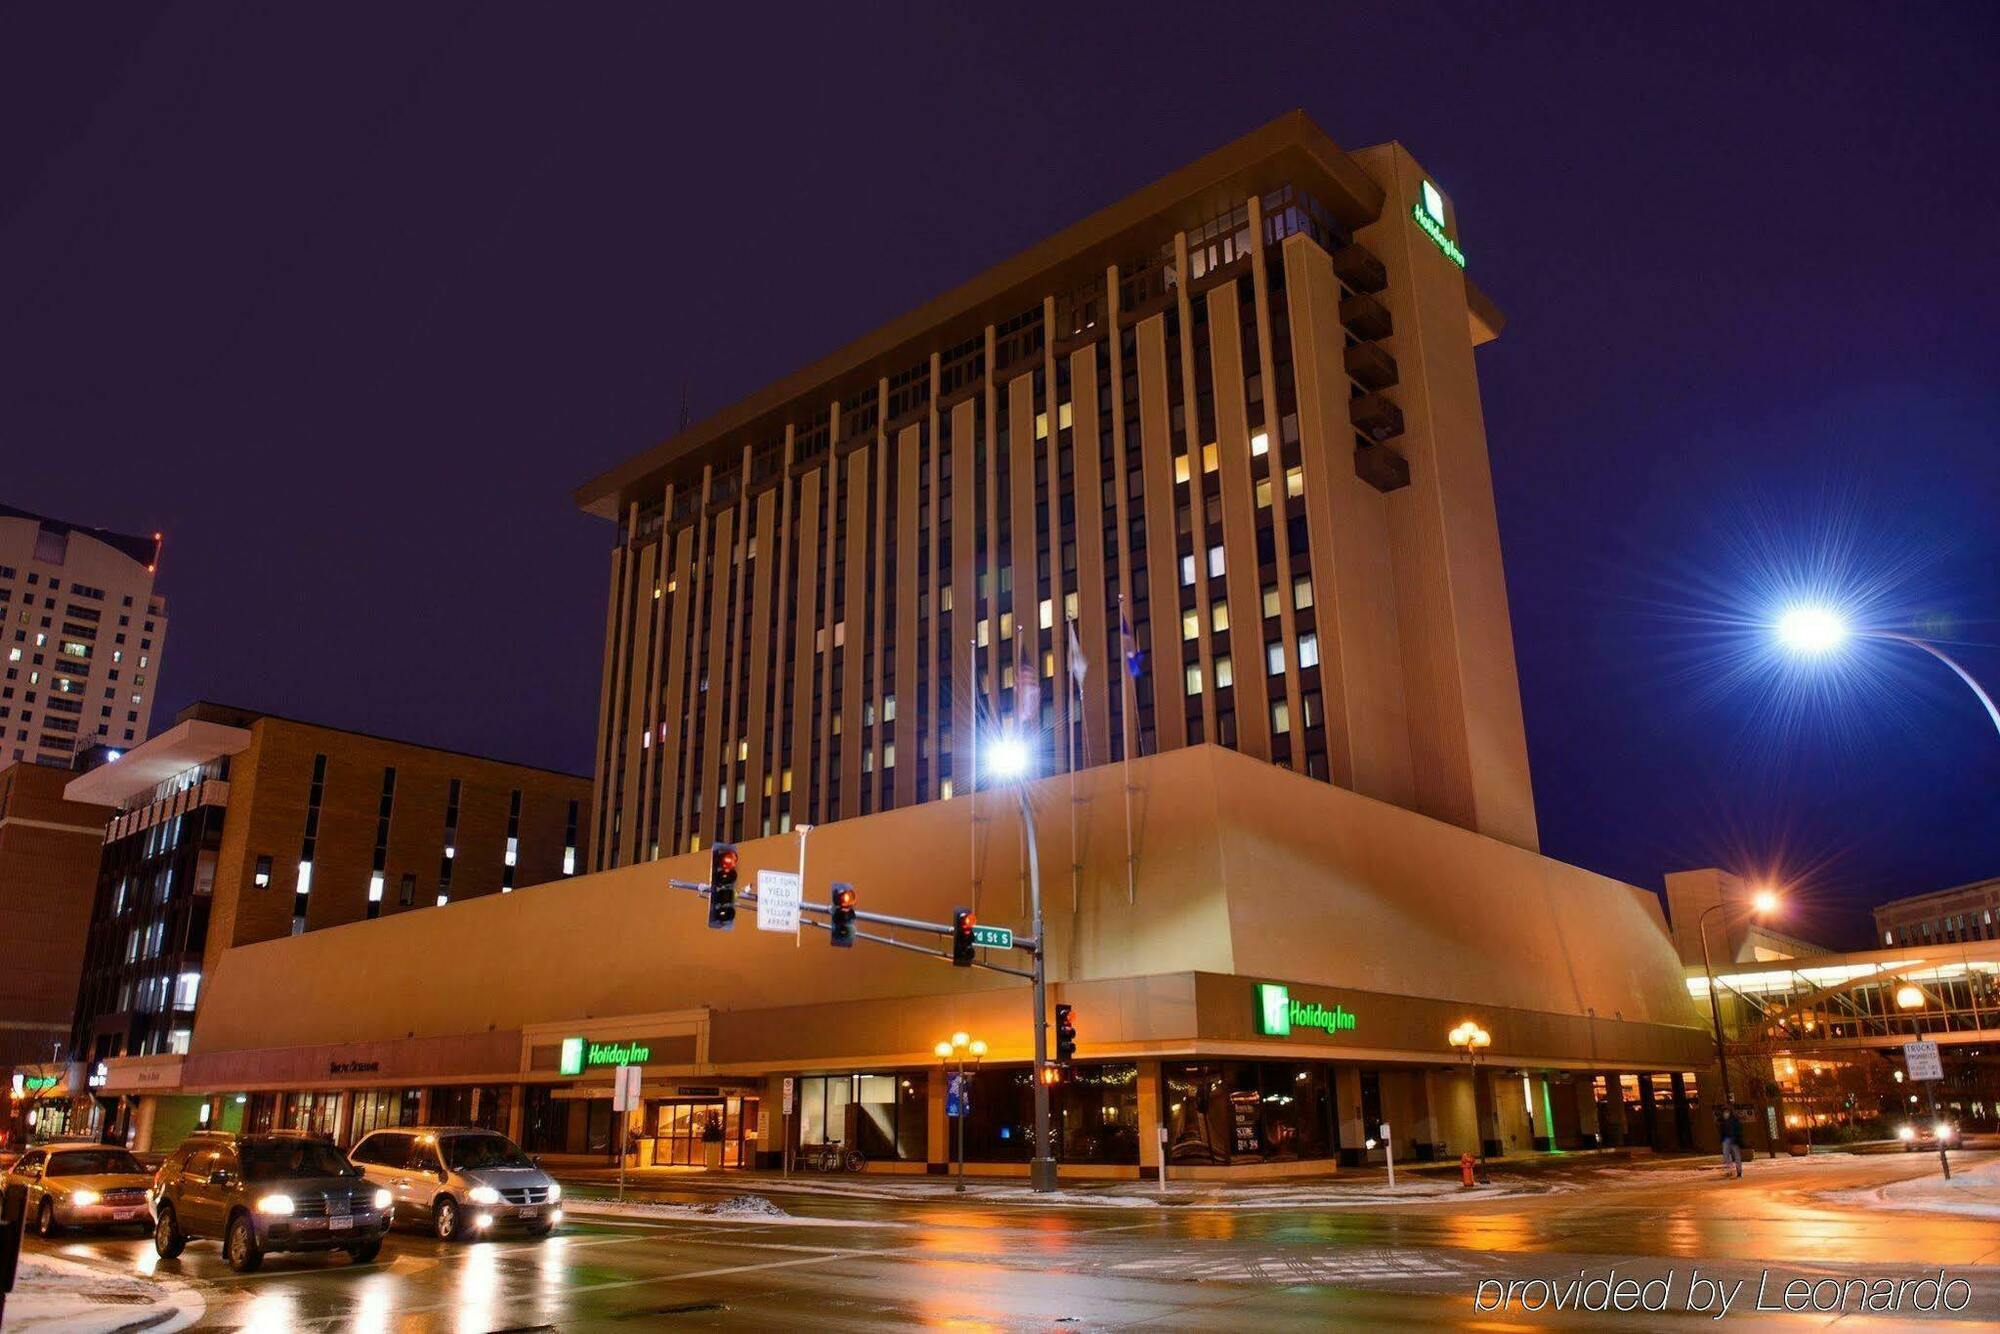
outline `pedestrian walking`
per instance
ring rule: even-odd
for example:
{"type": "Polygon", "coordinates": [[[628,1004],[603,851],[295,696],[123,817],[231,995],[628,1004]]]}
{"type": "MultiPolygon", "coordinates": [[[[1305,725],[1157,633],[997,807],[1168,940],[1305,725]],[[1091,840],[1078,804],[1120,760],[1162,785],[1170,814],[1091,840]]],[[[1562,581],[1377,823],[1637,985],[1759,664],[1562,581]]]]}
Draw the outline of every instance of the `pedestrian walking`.
{"type": "Polygon", "coordinates": [[[1743,1123],[1736,1109],[1730,1106],[1725,1112],[1721,1125],[1721,1144],[1724,1169],[1733,1168],[1734,1176],[1741,1179],[1743,1172],[1743,1157],[1742,1153],[1743,1123]]]}

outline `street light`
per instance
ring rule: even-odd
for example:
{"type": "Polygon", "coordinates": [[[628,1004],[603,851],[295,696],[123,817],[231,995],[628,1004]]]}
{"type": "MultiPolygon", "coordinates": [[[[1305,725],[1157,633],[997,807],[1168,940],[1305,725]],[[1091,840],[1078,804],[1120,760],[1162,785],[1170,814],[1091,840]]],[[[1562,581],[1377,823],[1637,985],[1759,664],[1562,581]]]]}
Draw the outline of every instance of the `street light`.
{"type": "MultiPolygon", "coordinates": [[[[1949,1181],[1951,1176],[1947,1150],[1945,1124],[1939,1119],[1936,1094],[1936,1081],[1927,1079],[1924,1082],[1944,1179],[1949,1181]]],[[[1898,988],[1895,997],[1898,1008],[1908,1011],[1921,1011],[1929,1000],[1924,992],[1914,984],[1905,983],[1898,988]]],[[[1923,1040],[1922,1020],[1919,1016],[1914,1020],[1917,1041],[1923,1040]]],[[[1911,1101],[1915,1101],[1915,1095],[1911,1094],[1911,1101]]]]}
{"type": "Polygon", "coordinates": [[[1948,667],[1977,697],[1996,729],[2000,733],[2000,707],[1967,669],[1929,641],[1899,631],[1853,629],[1839,609],[1819,604],[1795,604],[1781,612],[1773,626],[1774,634],[1780,644],[1795,655],[1803,657],[1824,657],[1838,650],[1851,638],[1885,640],[1916,648],[1928,654],[1948,667]]]}
{"type": "MultiPolygon", "coordinates": [[[[1699,914],[1697,922],[1713,1026],[1713,1032],[1721,1078],[1722,1114],[1726,1116],[1728,1110],[1733,1104],[1726,1050],[1719,1010],[1718,988],[1713,971],[1706,927],[1709,915],[1726,907],[1741,910],[1741,905],[1723,901],[1709,906],[1699,914]]],[[[1763,917],[1775,914],[1782,905],[1781,895],[1767,885],[1755,891],[1749,903],[1750,916],[1763,917]]],[[[1775,1147],[1770,1151],[1775,1157],[1775,1147]]]]}
{"type": "Polygon", "coordinates": [[[1491,1034],[1473,1021],[1468,1019],[1452,1029],[1448,1035],[1449,1044],[1465,1059],[1473,1084],[1474,1114],[1480,1179],[1484,1181],[1486,1177],[1484,1154],[1485,1137],[1480,1123],[1477,1066],[1479,1054],[1491,1044],[1491,1034]]]}
{"type": "Polygon", "coordinates": [[[983,1040],[971,1039],[967,1033],[960,1031],[953,1034],[950,1040],[937,1043],[933,1050],[948,1075],[956,1063],[960,1090],[959,1097],[957,1148],[958,1153],[957,1192],[965,1191],[965,1123],[968,1118],[970,1093],[967,1060],[969,1056],[975,1074],[989,1048],[983,1040]]]}
{"type": "Polygon", "coordinates": [[[1032,751],[1018,732],[1009,732],[992,740],[984,749],[984,761],[991,776],[1014,786],[1024,824],[1028,863],[1032,933],[1033,1085],[1035,1128],[1034,1156],[1031,1160],[1031,1190],[1049,1193],[1057,1188],[1057,1164],[1053,1152],[1047,1054],[1047,1006],[1045,976],[1045,946],[1036,825],[1026,783],[1032,769],[1032,751]]]}

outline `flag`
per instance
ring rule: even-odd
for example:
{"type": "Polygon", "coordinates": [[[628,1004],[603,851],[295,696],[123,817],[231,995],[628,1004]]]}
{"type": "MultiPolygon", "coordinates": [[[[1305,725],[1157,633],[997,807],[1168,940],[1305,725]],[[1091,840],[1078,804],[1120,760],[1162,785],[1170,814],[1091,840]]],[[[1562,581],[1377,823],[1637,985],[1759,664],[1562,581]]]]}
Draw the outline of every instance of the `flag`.
{"type": "Polygon", "coordinates": [[[1078,690],[1082,690],[1088,670],[1088,663],[1084,656],[1076,630],[1076,623],[1074,619],[1066,621],[1068,637],[1069,671],[1078,690]]]}
{"type": "Polygon", "coordinates": [[[1038,635],[1017,625],[1016,638],[1017,654],[1015,678],[1015,717],[1018,723],[1038,724],[1040,719],[1040,665],[1036,654],[1038,635]]]}
{"type": "Polygon", "coordinates": [[[1121,598],[1120,617],[1120,645],[1127,672],[1133,678],[1140,676],[1142,667],[1142,653],[1131,626],[1121,598]]]}

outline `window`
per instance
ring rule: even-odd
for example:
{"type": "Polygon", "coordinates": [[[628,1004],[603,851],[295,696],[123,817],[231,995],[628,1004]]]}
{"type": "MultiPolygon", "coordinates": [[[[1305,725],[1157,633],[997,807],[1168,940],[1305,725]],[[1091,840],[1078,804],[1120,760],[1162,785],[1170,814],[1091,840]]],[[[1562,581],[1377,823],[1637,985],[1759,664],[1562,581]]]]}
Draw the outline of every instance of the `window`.
{"type": "Polygon", "coordinates": [[[1267,645],[1267,655],[1268,675],[1281,675],[1285,670],[1285,662],[1284,647],[1282,641],[1269,641],[1267,645]]]}
{"type": "Polygon", "coordinates": [[[1264,588],[1262,592],[1262,607],[1263,615],[1267,618],[1277,616],[1280,611],[1280,607],[1277,586],[1271,585],[1264,588]]]}
{"type": "Polygon", "coordinates": [[[1211,626],[1214,631],[1219,632],[1227,631],[1229,627],[1228,607],[1226,599],[1216,601],[1211,608],[1211,626]]]}
{"type": "Polygon", "coordinates": [[[1185,667],[1185,694],[1191,697],[1200,695],[1203,689],[1202,674],[1199,664],[1190,664],[1185,667]]]}
{"type": "Polygon", "coordinates": [[[1174,465],[1176,483],[1187,483],[1190,479],[1190,470],[1188,457],[1183,454],[1175,456],[1174,465]]]}
{"type": "Polygon", "coordinates": [[[1183,587],[1192,586],[1196,581],[1195,568],[1195,558],[1191,555],[1181,557],[1181,583],[1183,587]]]}
{"type": "Polygon", "coordinates": [[[1221,577],[1225,572],[1224,548],[1218,544],[1209,548],[1208,557],[1208,572],[1211,577],[1221,577]]]}
{"type": "Polygon", "coordinates": [[[1261,509],[1268,508],[1272,505],[1272,487],[1269,478],[1257,480],[1255,486],[1256,506],[1261,509]]]}
{"type": "Polygon", "coordinates": [[[266,889],[270,886],[272,870],[272,857],[268,855],[260,855],[257,859],[253,881],[254,886],[259,889],[266,889]]]}
{"type": "Polygon", "coordinates": [[[1302,610],[1314,606],[1312,585],[1310,577],[1302,576],[1295,578],[1293,584],[1294,607],[1302,610]]]}
{"type": "Polygon", "coordinates": [[[1274,735],[1283,735],[1289,732],[1290,723],[1288,703],[1284,700],[1276,700],[1271,707],[1272,730],[1274,735]]]}
{"type": "Polygon", "coordinates": [[[416,876],[412,873],[407,873],[402,876],[399,892],[399,902],[401,906],[407,908],[413,906],[415,900],[416,886],[416,876]]]}
{"type": "Polygon", "coordinates": [[[1296,498],[1303,495],[1303,483],[1302,468],[1295,466],[1286,470],[1286,492],[1289,497],[1296,498]]]}
{"type": "Polygon", "coordinates": [[[1233,685],[1233,665],[1230,655],[1221,655],[1215,658],[1214,665],[1215,683],[1218,689],[1233,685]]]}
{"type": "Polygon", "coordinates": [[[1199,615],[1198,611],[1189,608],[1182,613],[1183,642],[1194,641],[1199,637],[1200,628],[1199,615]]]}
{"type": "Polygon", "coordinates": [[[1253,456],[1263,456],[1267,454],[1269,449],[1269,443],[1268,432],[1258,431],[1251,436],[1250,441],[1251,452],[1253,456]]]}
{"type": "Polygon", "coordinates": [[[1205,473],[1212,473],[1219,470],[1219,455],[1217,445],[1212,442],[1203,446],[1202,450],[1203,468],[1205,473]]]}
{"type": "Polygon", "coordinates": [[[1301,669],[1318,665],[1319,659],[1318,655],[1316,634],[1308,633],[1300,636],[1298,641],[1299,661],[1301,669]]]}

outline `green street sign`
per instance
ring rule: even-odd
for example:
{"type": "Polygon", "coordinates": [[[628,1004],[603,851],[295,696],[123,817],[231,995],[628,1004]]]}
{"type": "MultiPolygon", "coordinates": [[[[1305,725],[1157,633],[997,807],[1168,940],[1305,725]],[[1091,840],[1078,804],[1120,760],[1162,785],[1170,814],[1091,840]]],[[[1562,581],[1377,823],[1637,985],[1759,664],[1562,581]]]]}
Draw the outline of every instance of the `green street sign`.
{"type": "Polygon", "coordinates": [[[975,925],[972,929],[972,938],[974,945],[997,948],[1011,948],[1013,944],[1013,931],[1008,928],[975,925]]]}
{"type": "Polygon", "coordinates": [[[580,1075],[587,1069],[647,1064],[650,1060],[650,1047],[637,1043],[608,1043],[592,1042],[582,1037],[570,1037],[562,1040],[559,1051],[559,1073],[563,1075],[580,1075]]]}

